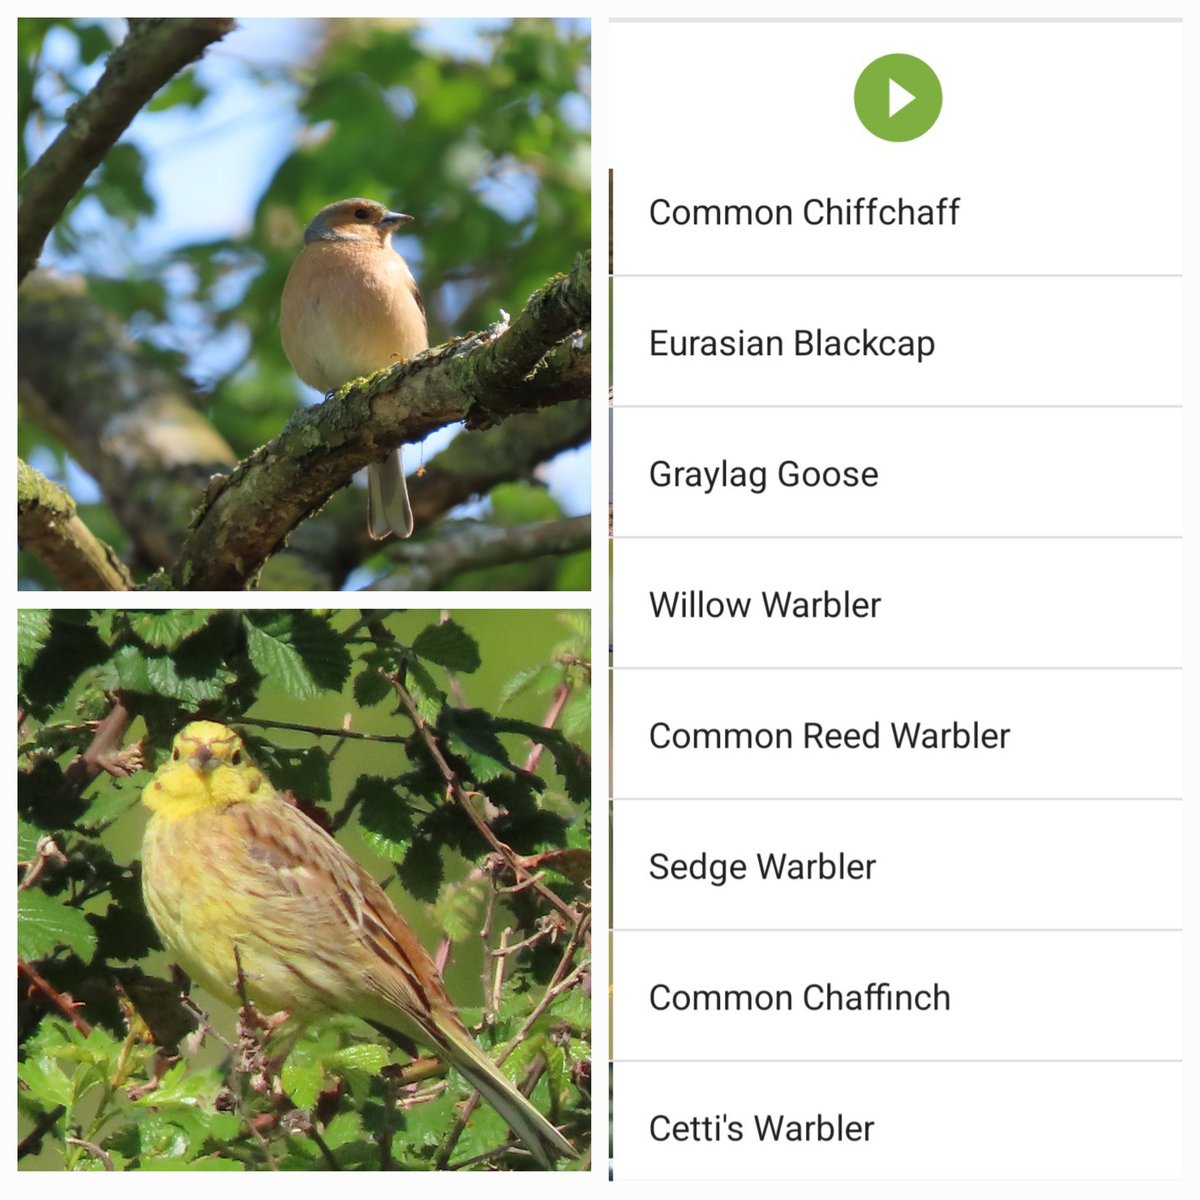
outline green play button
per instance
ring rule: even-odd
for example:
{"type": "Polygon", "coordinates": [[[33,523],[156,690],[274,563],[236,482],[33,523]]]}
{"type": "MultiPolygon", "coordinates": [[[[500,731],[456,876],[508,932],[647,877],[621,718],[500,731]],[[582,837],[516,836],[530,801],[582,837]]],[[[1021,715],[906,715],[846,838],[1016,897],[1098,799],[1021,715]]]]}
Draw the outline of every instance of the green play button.
{"type": "Polygon", "coordinates": [[[889,54],[874,60],[862,71],[855,86],[854,103],[858,117],[867,130],[879,138],[894,142],[913,140],[927,132],[937,120],[942,104],[941,85],[934,71],[922,60],[907,54],[889,54]]]}

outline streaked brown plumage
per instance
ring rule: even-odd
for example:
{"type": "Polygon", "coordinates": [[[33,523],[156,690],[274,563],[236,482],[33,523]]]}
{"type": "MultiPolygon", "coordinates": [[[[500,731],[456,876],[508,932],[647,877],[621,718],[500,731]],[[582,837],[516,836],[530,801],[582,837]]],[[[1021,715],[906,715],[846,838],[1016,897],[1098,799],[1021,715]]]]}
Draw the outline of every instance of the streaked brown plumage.
{"type": "Polygon", "coordinates": [[[143,888],[148,911],[167,944],[184,968],[215,994],[235,1004],[239,959],[248,997],[265,1013],[288,1012],[290,1032],[325,1014],[352,1013],[393,1034],[401,1046],[413,1042],[429,1046],[462,1073],[507,1122],[543,1166],[550,1167],[555,1156],[574,1155],[573,1148],[486,1056],[463,1025],[431,959],[383,890],[332,837],[276,793],[260,770],[249,761],[240,737],[222,725],[204,721],[191,723],[174,740],[172,755],[143,792],[143,802],[153,811],[143,841],[143,888]]]}

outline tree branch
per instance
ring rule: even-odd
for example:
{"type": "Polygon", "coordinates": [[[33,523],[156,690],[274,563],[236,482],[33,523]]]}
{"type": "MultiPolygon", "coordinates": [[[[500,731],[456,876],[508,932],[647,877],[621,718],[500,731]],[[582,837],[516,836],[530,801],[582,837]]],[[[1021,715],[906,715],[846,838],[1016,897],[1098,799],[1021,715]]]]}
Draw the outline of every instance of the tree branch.
{"type": "Polygon", "coordinates": [[[37,558],[65,589],[127,591],[134,586],[134,581],[111,547],[94,536],[77,515],[75,504],[68,493],[22,461],[18,459],[18,537],[20,546],[37,558]]]}
{"type": "Polygon", "coordinates": [[[590,438],[591,424],[590,403],[586,384],[578,399],[536,413],[516,415],[492,429],[463,432],[430,461],[423,474],[408,482],[417,527],[425,527],[460,503],[490,491],[498,483],[527,478],[537,466],[565,450],[582,445],[590,438]]]}
{"type": "Polygon", "coordinates": [[[198,511],[180,557],[170,574],[170,586],[189,589],[245,588],[298,523],[316,511],[359,470],[389,450],[461,419],[475,428],[567,399],[558,388],[547,393],[535,382],[540,362],[562,341],[590,325],[590,255],[581,256],[569,276],[560,276],[535,293],[511,326],[460,338],[362,380],[352,381],[320,405],[297,413],[277,438],[241,462],[198,511]]]}
{"type": "Polygon", "coordinates": [[[140,555],[155,566],[171,564],[180,550],[190,515],[214,471],[228,470],[235,459],[232,449],[197,409],[180,379],[154,362],[128,340],[117,318],[92,301],[81,281],[62,279],[40,272],[30,277],[18,294],[18,342],[19,400],[26,415],[53,435],[98,483],[118,523],[130,534],[140,555]]]}
{"type": "Polygon", "coordinates": [[[504,528],[481,523],[467,524],[434,540],[398,544],[391,553],[397,568],[369,590],[413,591],[441,589],[457,576],[466,571],[524,561],[548,555],[563,555],[587,549],[590,544],[591,517],[582,517],[504,528]]]}
{"type": "Polygon", "coordinates": [[[231,18],[129,18],[129,32],[121,45],[110,54],[103,74],[91,91],[68,111],[65,126],[48,149],[30,166],[21,180],[17,222],[18,284],[34,266],[49,234],[83,184],[146,103],[173,76],[201,55],[207,46],[225,36],[235,26],[231,18]]]}

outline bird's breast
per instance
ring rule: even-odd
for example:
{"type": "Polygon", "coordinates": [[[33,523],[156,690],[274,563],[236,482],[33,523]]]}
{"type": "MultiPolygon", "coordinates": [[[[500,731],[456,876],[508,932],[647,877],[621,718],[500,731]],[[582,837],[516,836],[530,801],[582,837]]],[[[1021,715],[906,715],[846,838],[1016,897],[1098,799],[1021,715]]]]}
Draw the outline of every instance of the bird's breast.
{"type": "Polygon", "coordinates": [[[427,328],[411,275],[403,259],[390,248],[333,242],[315,242],[305,247],[290,272],[281,301],[281,334],[285,352],[301,379],[324,393],[416,354],[428,346],[427,328]]]}

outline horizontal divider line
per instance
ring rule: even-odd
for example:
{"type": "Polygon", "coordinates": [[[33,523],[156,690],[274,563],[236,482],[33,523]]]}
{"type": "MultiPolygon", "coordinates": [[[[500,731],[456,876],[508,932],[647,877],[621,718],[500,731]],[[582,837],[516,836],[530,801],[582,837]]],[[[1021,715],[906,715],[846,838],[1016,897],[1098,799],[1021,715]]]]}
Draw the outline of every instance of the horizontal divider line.
{"type": "Polygon", "coordinates": [[[959,272],[933,273],[848,273],[763,272],[753,273],[696,273],[688,272],[662,273],[616,272],[610,278],[654,279],[659,278],[706,279],[735,279],[810,278],[817,279],[840,278],[893,278],[902,279],[921,278],[962,279],[971,278],[1064,279],[1183,279],[1183,272],[1161,273],[985,273],[959,272]]]}
{"type": "Polygon", "coordinates": [[[708,1064],[836,1063],[881,1064],[1010,1064],[1163,1064],[1178,1065],[1183,1063],[1183,1058],[962,1058],[899,1059],[857,1058],[852,1059],[758,1058],[733,1058],[723,1059],[703,1058],[671,1059],[631,1058],[615,1057],[609,1061],[615,1063],[664,1064],[703,1063],[708,1064]]]}
{"type": "Polygon", "coordinates": [[[613,402],[608,405],[613,409],[673,409],[686,410],[695,409],[734,410],[755,409],[778,410],[830,409],[944,409],[963,410],[1048,409],[1089,410],[1094,409],[1111,410],[1183,410],[1184,404],[909,404],[812,404],[708,403],[668,404],[664,403],[630,404],[613,402]]]}
{"type": "Polygon", "coordinates": [[[726,665],[716,664],[694,665],[675,665],[613,664],[609,670],[616,671],[832,671],[1182,671],[1184,667],[1171,665],[1129,666],[1086,665],[1082,666],[1011,666],[977,665],[962,666],[908,665],[893,666],[883,665],[837,665],[833,666],[793,665],[726,665]]]}
{"type": "Polygon", "coordinates": [[[828,796],[820,797],[775,796],[708,797],[700,796],[610,796],[610,801],[615,803],[676,802],[686,803],[703,802],[727,803],[748,801],[791,802],[827,802],[950,803],[995,802],[1007,803],[1022,802],[1044,803],[1053,802],[1082,803],[1107,802],[1132,803],[1182,803],[1183,796],[1121,797],[1008,797],[1002,796],[914,797],[879,796],[851,797],[828,796]]]}
{"type": "Polygon", "coordinates": [[[1183,540],[1183,535],[1146,534],[1126,535],[1086,535],[1080,534],[1032,535],[850,535],[754,534],[745,533],[731,534],[704,534],[674,533],[670,534],[611,534],[609,540],[664,540],[668,541],[693,540],[942,540],[1183,540]]]}
{"type": "Polygon", "coordinates": [[[1182,17],[1120,17],[1098,16],[1076,17],[997,17],[953,16],[924,17],[872,16],[842,17],[784,17],[762,16],[737,17],[687,16],[683,17],[609,17],[609,24],[872,24],[1027,24],[1153,24],[1182,23],[1182,17]]]}
{"type": "MultiPolygon", "coordinates": [[[[757,1176],[749,1177],[745,1174],[727,1175],[706,1171],[702,1177],[705,1182],[761,1183],[870,1183],[877,1189],[879,1184],[892,1182],[955,1183],[963,1182],[1002,1183],[1045,1182],[1053,1183],[1098,1182],[1107,1184],[1128,1182],[1149,1183],[1161,1183],[1182,1181],[1181,1175],[1126,1176],[1099,1176],[1091,1177],[1071,1175],[1018,1176],[994,1175],[986,1177],[925,1175],[861,1176],[794,1175],[786,1176],[757,1176]]],[[[610,1159],[610,1180],[619,1184],[627,1182],[692,1182],[696,1176],[645,1176],[620,1172],[613,1173],[610,1159]]]]}
{"type": "Polygon", "coordinates": [[[756,933],[774,934],[783,933],[928,933],[936,934],[957,933],[1038,933],[1071,934],[1099,933],[1103,934],[1122,933],[1142,934],[1151,933],[1182,934],[1182,927],[1156,927],[1134,928],[1108,927],[1065,927],[1061,928],[1015,927],[845,927],[730,927],[710,928],[688,927],[639,927],[613,926],[611,933],[637,933],[702,934],[725,933],[735,934],[756,933]]]}

